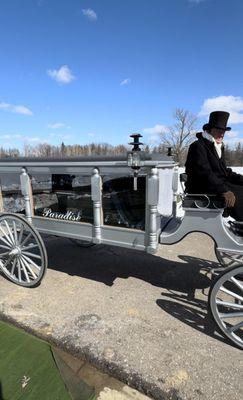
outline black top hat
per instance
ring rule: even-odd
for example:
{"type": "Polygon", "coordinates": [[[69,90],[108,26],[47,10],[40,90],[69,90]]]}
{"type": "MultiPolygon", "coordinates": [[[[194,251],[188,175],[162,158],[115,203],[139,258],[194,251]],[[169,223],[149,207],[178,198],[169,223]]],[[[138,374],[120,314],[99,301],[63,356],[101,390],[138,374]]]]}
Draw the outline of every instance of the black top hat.
{"type": "Polygon", "coordinates": [[[231,127],[227,127],[227,122],[230,114],[228,112],[222,111],[215,111],[211,113],[209,117],[209,122],[206,124],[204,124],[202,129],[205,131],[206,130],[208,130],[212,128],[215,128],[228,131],[231,130],[231,127]]]}

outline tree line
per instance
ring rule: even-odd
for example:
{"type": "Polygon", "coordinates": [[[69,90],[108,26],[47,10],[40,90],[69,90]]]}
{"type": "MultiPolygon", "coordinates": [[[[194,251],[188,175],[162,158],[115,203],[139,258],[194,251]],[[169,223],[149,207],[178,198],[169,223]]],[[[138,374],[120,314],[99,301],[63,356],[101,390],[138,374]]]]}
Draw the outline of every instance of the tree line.
{"type": "Polygon", "coordinates": [[[98,155],[96,156],[105,155],[118,155],[125,154],[128,149],[126,146],[122,145],[113,146],[109,144],[103,143],[92,143],[84,145],[75,144],[73,145],[66,145],[62,142],[61,144],[56,146],[45,143],[42,143],[35,146],[25,145],[22,151],[18,149],[14,148],[5,149],[0,147],[0,158],[17,157],[41,157],[45,158],[47,157],[55,158],[70,157],[83,156],[98,155]]]}
{"type": "MultiPolygon", "coordinates": [[[[44,143],[33,146],[25,144],[22,151],[16,148],[5,149],[0,146],[0,158],[13,157],[49,157],[58,158],[96,155],[99,156],[113,156],[126,154],[132,148],[122,144],[115,146],[105,143],[92,143],[84,145],[75,144],[73,145],[65,145],[63,142],[57,146],[44,143]]],[[[185,162],[189,145],[196,139],[197,125],[197,117],[187,110],[177,108],[173,114],[174,125],[162,129],[160,133],[160,144],[156,146],[144,146],[143,150],[146,152],[153,152],[166,154],[170,148],[174,159],[182,167],[185,162]]],[[[225,146],[225,156],[227,164],[233,166],[243,166],[243,144],[240,142],[231,147],[227,144],[225,146]]]]}

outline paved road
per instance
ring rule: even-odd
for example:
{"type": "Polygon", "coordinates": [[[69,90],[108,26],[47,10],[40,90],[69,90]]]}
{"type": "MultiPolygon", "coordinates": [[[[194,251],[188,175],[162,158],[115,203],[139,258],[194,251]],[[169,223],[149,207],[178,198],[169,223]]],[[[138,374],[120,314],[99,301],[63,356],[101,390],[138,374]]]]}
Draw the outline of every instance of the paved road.
{"type": "Polygon", "coordinates": [[[44,338],[57,344],[79,357],[87,360],[102,370],[127,383],[156,399],[201,400],[243,400],[243,352],[232,346],[215,331],[215,326],[207,313],[207,294],[210,283],[210,269],[216,261],[213,250],[213,242],[206,236],[194,233],[176,245],[160,247],[158,254],[154,256],[141,252],[101,245],[86,249],[80,248],[67,239],[49,237],[46,241],[50,265],[47,274],[39,287],[34,289],[26,289],[16,286],[0,276],[0,318],[9,318],[16,323],[44,338]]]}

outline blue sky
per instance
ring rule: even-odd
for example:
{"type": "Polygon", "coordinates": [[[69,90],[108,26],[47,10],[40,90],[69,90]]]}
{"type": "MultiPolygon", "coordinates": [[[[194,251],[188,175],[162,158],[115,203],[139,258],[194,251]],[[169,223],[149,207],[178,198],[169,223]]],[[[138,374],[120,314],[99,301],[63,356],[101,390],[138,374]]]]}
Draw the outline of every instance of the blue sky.
{"type": "Polygon", "coordinates": [[[243,30],[243,2],[238,0],[38,0],[0,0],[0,146],[21,148],[25,143],[33,145],[43,142],[58,144],[63,141],[67,144],[97,142],[106,142],[114,145],[128,142],[128,135],[136,131],[143,134],[145,143],[157,143],[160,131],[173,123],[172,114],[176,108],[183,108],[198,115],[198,129],[207,121],[209,112],[216,110],[226,110],[231,112],[230,124],[232,129],[227,138],[230,144],[243,139],[243,48],[242,44],[243,30]]]}

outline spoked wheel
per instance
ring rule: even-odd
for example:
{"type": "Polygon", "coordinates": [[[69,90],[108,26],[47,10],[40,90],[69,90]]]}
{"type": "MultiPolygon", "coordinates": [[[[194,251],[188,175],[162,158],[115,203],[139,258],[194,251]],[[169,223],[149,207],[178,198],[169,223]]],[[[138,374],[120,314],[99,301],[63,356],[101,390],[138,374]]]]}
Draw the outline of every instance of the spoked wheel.
{"type": "Polygon", "coordinates": [[[224,267],[234,267],[243,264],[243,252],[242,254],[238,254],[234,252],[233,252],[218,250],[216,246],[215,249],[215,254],[219,263],[224,267]]]}
{"type": "Polygon", "coordinates": [[[96,245],[95,243],[84,240],[70,238],[71,241],[76,245],[83,248],[87,248],[92,247],[96,245]]]}
{"type": "Polygon", "coordinates": [[[238,346],[243,349],[243,265],[226,269],[224,273],[218,276],[212,285],[209,294],[209,304],[211,312],[215,321],[222,332],[222,333],[238,346]]]}
{"type": "Polygon", "coordinates": [[[45,246],[39,233],[22,217],[15,214],[2,214],[0,217],[0,271],[2,271],[4,275],[16,284],[27,287],[33,287],[38,285],[43,277],[47,267],[47,256],[45,246]]]}

